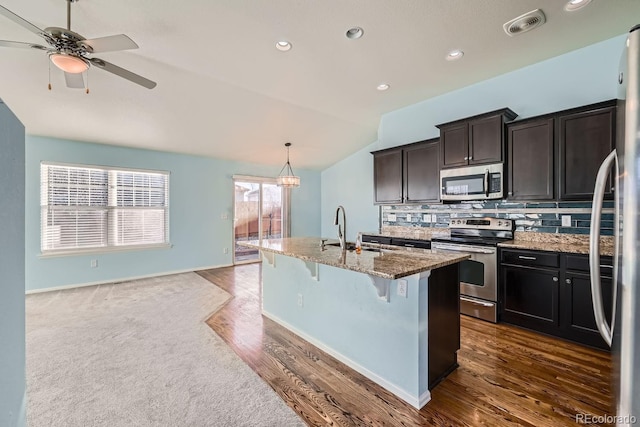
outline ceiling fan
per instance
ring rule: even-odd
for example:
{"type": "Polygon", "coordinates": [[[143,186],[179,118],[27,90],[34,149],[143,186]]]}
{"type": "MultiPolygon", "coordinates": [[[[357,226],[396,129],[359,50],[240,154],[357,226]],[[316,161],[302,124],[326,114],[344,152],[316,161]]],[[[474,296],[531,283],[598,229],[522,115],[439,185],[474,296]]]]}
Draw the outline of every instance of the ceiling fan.
{"type": "Polygon", "coordinates": [[[4,16],[44,39],[49,46],[45,46],[31,43],[0,40],[0,47],[23,48],[44,51],[48,54],[51,62],[64,72],[66,85],[71,88],[85,88],[82,72],[86,71],[91,65],[116,75],[149,89],[155,88],[156,83],[146,78],[101,59],[89,56],[95,53],[134,49],[138,48],[137,44],[127,36],[122,34],[90,39],[86,39],[81,35],[70,30],[71,24],[71,4],[79,0],[67,0],[67,28],[48,27],[43,30],[2,6],[0,6],[0,14],[4,16]]]}

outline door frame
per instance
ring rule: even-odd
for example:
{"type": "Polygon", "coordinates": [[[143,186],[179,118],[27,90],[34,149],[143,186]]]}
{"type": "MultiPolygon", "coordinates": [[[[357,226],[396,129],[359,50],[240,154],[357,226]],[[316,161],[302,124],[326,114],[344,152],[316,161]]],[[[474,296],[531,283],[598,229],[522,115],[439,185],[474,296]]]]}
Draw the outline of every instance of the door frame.
{"type": "MultiPolygon", "coordinates": [[[[262,200],[263,184],[272,184],[277,185],[277,178],[246,175],[232,175],[232,219],[231,223],[232,251],[232,264],[236,265],[253,263],[261,261],[260,257],[256,260],[236,261],[235,250],[235,234],[236,212],[236,201],[235,182],[250,182],[259,184],[258,224],[259,234],[259,240],[262,241],[262,200]]],[[[291,211],[290,200],[291,188],[281,187],[282,229],[282,237],[290,237],[291,227],[290,215],[291,211]]]]}

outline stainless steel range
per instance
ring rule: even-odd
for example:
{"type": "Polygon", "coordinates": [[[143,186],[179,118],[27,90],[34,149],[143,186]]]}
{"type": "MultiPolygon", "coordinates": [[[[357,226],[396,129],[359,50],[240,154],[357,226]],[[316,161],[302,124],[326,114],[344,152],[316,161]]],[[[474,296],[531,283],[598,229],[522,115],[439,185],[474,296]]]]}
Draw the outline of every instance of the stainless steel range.
{"type": "Polygon", "coordinates": [[[452,219],[450,223],[450,238],[433,238],[432,243],[432,250],[436,251],[457,252],[466,252],[470,254],[471,258],[460,263],[460,309],[461,313],[496,323],[497,319],[498,284],[497,269],[497,243],[513,239],[513,232],[514,224],[512,220],[492,218],[463,218],[461,219],[452,219]]]}

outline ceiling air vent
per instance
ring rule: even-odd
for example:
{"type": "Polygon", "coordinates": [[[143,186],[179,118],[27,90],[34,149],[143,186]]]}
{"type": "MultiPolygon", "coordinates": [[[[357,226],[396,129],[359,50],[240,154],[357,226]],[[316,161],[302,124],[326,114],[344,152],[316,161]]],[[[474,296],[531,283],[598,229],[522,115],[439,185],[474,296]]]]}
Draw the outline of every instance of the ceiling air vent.
{"type": "Polygon", "coordinates": [[[546,17],[541,9],[536,9],[509,21],[503,25],[504,31],[510,36],[514,36],[534,29],[540,26],[546,22],[546,17]]]}

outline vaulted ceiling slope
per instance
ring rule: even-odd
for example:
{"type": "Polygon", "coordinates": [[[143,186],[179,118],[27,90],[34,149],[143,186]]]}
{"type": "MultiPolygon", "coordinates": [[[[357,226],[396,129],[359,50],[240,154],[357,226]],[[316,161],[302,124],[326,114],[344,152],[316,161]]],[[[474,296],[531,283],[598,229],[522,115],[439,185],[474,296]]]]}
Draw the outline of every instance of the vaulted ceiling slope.
{"type": "MultiPolygon", "coordinates": [[[[571,13],[563,11],[563,0],[321,0],[184,0],[79,0],[72,4],[71,30],[89,39],[123,32],[139,44],[139,49],[99,54],[104,59],[159,83],[151,91],[92,66],[87,77],[90,92],[66,88],[63,73],[52,65],[50,75],[52,90],[48,91],[49,63],[44,51],[0,47],[0,96],[24,123],[29,134],[200,155],[277,165],[284,161],[284,142],[292,141],[291,160],[297,168],[322,169],[375,141],[381,114],[625,33],[640,17],[640,0],[593,0],[585,9],[571,13]],[[508,37],[501,26],[511,19],[537,8],[544,10],[547,21],[542,27],[516,37],[508,37]],[[364,28],[364,36],[356,40],[345,37],[346,31],[355,25],[364,28]],[[445,61],[446,54],[454,48],[466,52],[460,61],[445,61]],[[288,53],[276,50],[275,43],[283,38],[294,45],[288,53]],[[375,90],[383,81],[392,87],[385,92],[375,90]]],[[[0,0],[0,4],[39,27],[66,27],[66,0],[0,0]]],[[[42,38],[0,15],[0,39],[42,44],[42,38]]]]}

